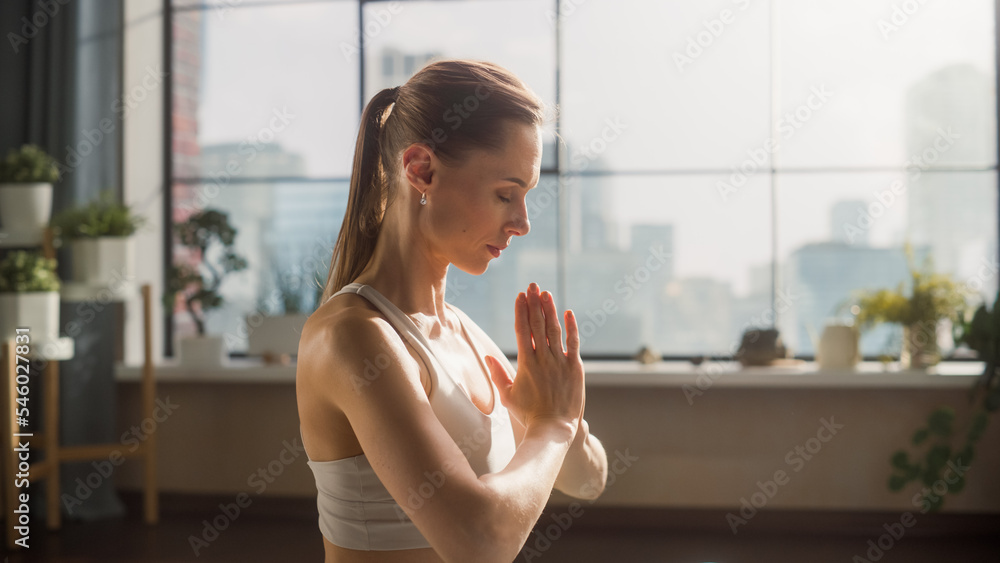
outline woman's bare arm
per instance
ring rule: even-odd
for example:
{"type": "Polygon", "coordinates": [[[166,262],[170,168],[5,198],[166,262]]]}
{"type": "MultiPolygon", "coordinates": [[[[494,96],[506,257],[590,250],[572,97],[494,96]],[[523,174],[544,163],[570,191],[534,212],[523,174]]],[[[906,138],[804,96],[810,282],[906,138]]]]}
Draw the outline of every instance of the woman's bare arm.
{"type": "MultiPolygon", "coordinates": [[[[562,466],[554,484],[554,488],[572,497],[590,500],[596,499],[603,493],[607,479],[608,463],[606,452],[603,445],[597,437],[589,433],[589,423],[581,416],[576,436],[567,453],[562,466]]],[[[524,435],[524,427],[511,412],[510,419],[516,443],[520,443],[524,435]]],[[[509,372],[516,371],[505,355],[500,355],[501,365],[509,372]]],[[[554,304],[549,308],[543,309],[546,314],[556,315],[554,304]]],[[[488,356],[488,361],[495,362],[498,356],[488,356]]]]}
{"type": "MultiPolygon", "coordinates": [[[[508,383],[501,388],[501,399],[531,402],[531,408],[525,412],[526,429],[523,440],[505,470],[477,477],[462,452],[435,416],[419,379],[419,367],[391,326],[382,318],[369,311],[345,310],[313,334],[303,331],[303,338],[310,338],[308,376],[330,379],[311,388],[324,390],[322,400],[344,412],[377,476],[441,557],[447,561],[513,561],[539,517],[577,431],[582,404],[582,375],[556,362],[554,354],[538,347],[534,373],[528,372],[516,387],[508,383]],[[373,371],[371,366],[387,366],[373,371]]],[[[529,320],[527,305],[517,316],[521,328],[539,335],[550,329],[539,314],[529,320]]],[[[579,341],[575,323],[567,330],[571,350],[579,341]]],[[[527,300],[539,306],[537,294],[527,300]]]]}

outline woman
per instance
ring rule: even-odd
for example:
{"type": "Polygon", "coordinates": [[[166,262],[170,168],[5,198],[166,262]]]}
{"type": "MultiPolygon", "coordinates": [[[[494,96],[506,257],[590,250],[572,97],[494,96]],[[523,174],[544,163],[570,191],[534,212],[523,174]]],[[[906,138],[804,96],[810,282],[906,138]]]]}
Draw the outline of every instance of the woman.
{"type": "Polygon", "coordinates": [[[565,311],[566,347],[552,297],[533,284],[514,303],[518,354],[516,374],[497,345],[463,312],[444,301],[448,264],[478,275],[514,238],[530,232],[524,198],[540,179],[542,102],[511,72],[487,62],[457,60],[430,63],[401,87],[383,90],[372,98],[362,115],[345,218],[335,248],[321,305],[304,326],[299,347],[296,384],[302,439],[318,488],[319,521],[328,562],[509,562],[518,556],[554,487],[577,498],[596,498],[603,490],[608,468],[604,449],[583,419],[584,379],[576,321],[570,311],[565,311]]]}

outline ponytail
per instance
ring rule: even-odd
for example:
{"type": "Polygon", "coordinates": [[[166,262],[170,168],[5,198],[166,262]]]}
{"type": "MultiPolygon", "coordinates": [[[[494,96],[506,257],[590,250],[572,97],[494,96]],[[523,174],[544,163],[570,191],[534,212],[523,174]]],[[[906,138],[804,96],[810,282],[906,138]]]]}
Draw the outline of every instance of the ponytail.
{"type": "Polygon", "coordinates": [[[388,189],[385,170],[382,162],[380,137],[386,110],[395,100],[399,88],[386,88],[375,95],[363,111],[356,145],[349,190],[348,204],[331,260],[327,282],[317,307],[359,275],[373,254],[384,213],[388,203],[388,189]]]}

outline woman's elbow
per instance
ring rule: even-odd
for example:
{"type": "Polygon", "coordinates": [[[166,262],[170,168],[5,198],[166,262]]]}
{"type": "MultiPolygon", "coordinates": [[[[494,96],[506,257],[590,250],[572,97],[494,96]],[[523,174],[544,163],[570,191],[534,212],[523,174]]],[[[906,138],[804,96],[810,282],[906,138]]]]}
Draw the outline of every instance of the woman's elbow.
{"type": "Polygon", "coordinates": [[[442,559],[448,562],[464,563],[472,561],[487,563],[509,563],[515,560],[526,538],[526,533],[514,522],[509,522],[509,514],[506,518],[495,510],[488,509],[476,511],[464,518],[459,524],[459,532],[450,537],[446,547],[437,550],[442,559]]]}

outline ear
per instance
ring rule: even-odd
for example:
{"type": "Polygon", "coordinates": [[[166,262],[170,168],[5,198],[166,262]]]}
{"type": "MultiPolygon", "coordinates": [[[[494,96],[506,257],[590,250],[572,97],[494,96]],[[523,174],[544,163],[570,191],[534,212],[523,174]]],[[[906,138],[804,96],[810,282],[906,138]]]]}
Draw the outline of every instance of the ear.
{"type": "Polygon", "coordinates": [[[432,150],[428,145],[421,143],[414,143],[404,150],[402,157],[402,165],[405,178],[410,185],[422,192],[426,192],[430,187],[438,164],[437,159],[432,150]]]}

